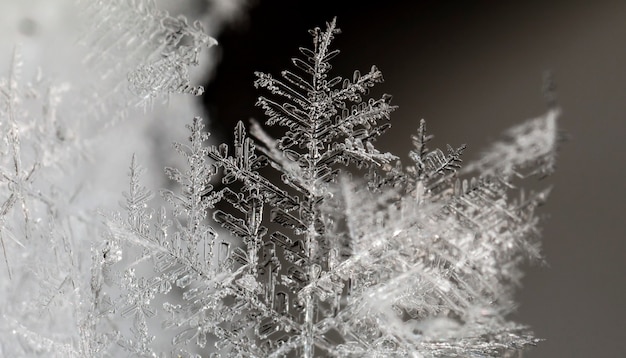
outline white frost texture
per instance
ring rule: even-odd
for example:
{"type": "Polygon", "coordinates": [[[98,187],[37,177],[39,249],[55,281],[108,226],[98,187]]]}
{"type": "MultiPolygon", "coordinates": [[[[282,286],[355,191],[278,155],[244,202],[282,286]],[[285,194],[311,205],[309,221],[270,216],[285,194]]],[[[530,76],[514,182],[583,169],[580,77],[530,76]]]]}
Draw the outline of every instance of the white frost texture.
{"type": "MultiPolygon", "coordinates": [[[[425,121],[418,122],[409,164],[375,147],[375,140],[388,129],[392,112],[391,95],[369,98],[369,90],[384,79],[376,66],[345,79],[331,74],[331,60],[340,53],[331,44],[339,31],[334,20],[310,31],[313,40],[280,76],[256,72],[255,86],[263,92],[256,103],[266,113],[265,125],[279,127],[279,138],[271,137],[259,123],[236,125],[233,145],[212,145],[199,116],[187,125],[187,140],[174,143],[175,164],[165,167],[166,188],[155,191],[147,188],[161,184],[152,168],[144,169],[142,155],[130,156],[127,189],[118,195],[121,212],[107,210],[112,196],[84,163],[108,154],[97,145],[99,133],[124,125],[139,107],[148,114],[173,94],[202,95],[189,70],[198,63],[201,50],[215,43],[199,25],[159,10],[151,0],[82,1],[83,16],[94,20],[76,43],[86,49],[80,63],[92,78],[71,78],[61,85],[36,71],[33,79],[23,77],[19,48],[15,47],[7,76],[0,81],[0,255],[0,357],[512,357],[538,342],[527,327],[508,320],[524,262],[541,259],[537,209],[549,192],[520,190],[522,179],[545,176],[553,171],[558,137],[558,108],[513,128],[477,160],[461,167],[464,146],[431,149],[425,121]]],[[[19,31],[31,34],[35,26],[26,20],[19,31]]],[[[184,109],[171,115],[187,116],[184,109]]]]}

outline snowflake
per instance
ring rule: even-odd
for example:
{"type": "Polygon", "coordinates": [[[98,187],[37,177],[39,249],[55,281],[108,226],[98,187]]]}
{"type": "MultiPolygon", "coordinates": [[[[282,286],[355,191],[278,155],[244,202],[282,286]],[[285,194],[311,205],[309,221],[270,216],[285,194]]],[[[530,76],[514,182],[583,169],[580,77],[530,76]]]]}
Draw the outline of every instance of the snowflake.
{"type": "Polygon", "coordinates": [[[429,150],[425,121],[420,123],[410,155],[413,164],[406,169],[393,154],[381,152],[372,143],[389,128],[392,97],[368,98],[369,89],[384,79],[375,65],[367,73],[354,72],[353,78],[332,77],[330,61],[340,52],[330,47],[339,30],[333,19],[325,29],[312,29],[313,47],[299,49],[303,57],[293,59],[296,70],[282,72],[280,78],[257,72],[255,86],[270,93],[257,99],[268,118],[265,124],[285,127],[283,136],[275,140],[253,121],[250,138],[241,122],[235,127],[234,145],[207,146],[201,118],[195,118],[189,127],[189,143],[174,145],[188,165],[183,169],[166,168],[167,175],[180,189],[160,191],[169,208],[150,209],[151,192],[140,184],[142,170],[133,157],[130,169],[130,190],[125,195],[125,214],[108,218],[110,247],[138,247],[140,252],[125,250],[125,259],[110,266],[123,266],[123,273],[111,278],[122,292],[112,303],[131,324],[127,332],[117,332],[121,346],[128,352],[140,356],[158,356],[149,328],[154,320],[172,332],[172,345],[162,353],[185,356],[197,354],[230,357],[326,356],[331,357],[445,357],[450,356],[499,357],[538,342],[525,327],[506,320],[513,307],[512,294],[520,279],[520,264],[527,258],[540,258],[535,208],[544,201],[547,190],[529,194],[514,188],[512,181],[534,174],[546,174],[552,170],[557,140],[556,109],[509,131],[505,140],[493,146],[482,158],[460,170],[463,147],[429,150]],[[208,224],[210,212],[214,221],[230,233],[224,237],[208,224]],[[155,274],[142,276],[138,273],[146,261],[150,261],[155,274]],[[351,168],[364,170],[361,179],[348,174],[351,168]]]}

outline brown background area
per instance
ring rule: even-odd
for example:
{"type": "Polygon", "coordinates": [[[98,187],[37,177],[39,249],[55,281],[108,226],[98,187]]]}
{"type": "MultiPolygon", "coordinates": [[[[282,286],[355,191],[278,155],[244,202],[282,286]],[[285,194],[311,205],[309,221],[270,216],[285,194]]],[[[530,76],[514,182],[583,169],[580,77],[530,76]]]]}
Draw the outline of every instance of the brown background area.
{"type": "Polygon", "coordinates": [[[551,357],[626,357],[626,260],[625,225],[626,199],[624,184],[626,164],[626,1],[412,1],[398,2],[265,0],[254,6],[246,19],[219,37],[223,59],[206,97],[213,116],[212,132],[223,131],[225,139],[236,121],[263,117],[254,104],[257,95],[252,86],[254,70],[275,73],[290,66],[289,58],[297,54],[297,47],[309,45],[308,28],[319,26],[336,15],[343,32],[335,43],[343,52],[335,63],[335,74],[350,76],[354,68],[365,70],[375,63],[386,76],[381,91],[394,94],[394,103],[401,107],[392,117],[393,128],[380,140],[379,147],[395,153],[406,153],[410,147],[409,134],[414,132],[420,118],[426,118],[430,132],[436,134],[435,146],[469,144],[466,158],[472,158],[504,129],[527,118],[542,114],[546,107],[541,96],[541,75],[547,68],[554,72],[558,87],[559,103],[564,112],[560,125],[572,137],[560,151],[557,172],[545,182],[554,185],[552,195],[543,209],[550,217],[544,224],[544,250],[549,266],[530,268],[518,296],[520,307],[514,319],[532,326],[537,336],[547,339],[525,356],[532,358],[551,357]]]}

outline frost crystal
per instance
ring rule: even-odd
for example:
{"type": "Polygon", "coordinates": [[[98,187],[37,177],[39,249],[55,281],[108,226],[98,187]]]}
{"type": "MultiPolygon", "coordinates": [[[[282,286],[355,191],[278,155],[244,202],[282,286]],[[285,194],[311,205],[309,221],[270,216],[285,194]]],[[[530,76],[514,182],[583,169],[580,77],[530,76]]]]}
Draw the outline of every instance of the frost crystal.
{"type": "MultiPolygon", "coordinates": [[[[178,93],[201,95],[204,91],[203,86],[195,86],[190,83],[189,68],[198,65],[198,56],[203,47],[207,47],[217,44],[215,40],[204,33],[203,27],[199,20],[190,25],[184,16],[173,17],[156,7],[154,0],[131,0],[90,1],[80,0],[83,10],[82,18],[95,20],[87,23],[84,36],[80,40],[90,51],[83,61],[97,70],[101,81],[111,83],[115,87],[112,92],[121,92],[129,99],[140,98],[140,103],[149,104],[156,98],[178,93]]],[[[133,105],[137,102],[126,99],[133,105]]]]}
{"type": "Polygon", "coordinates": [[[552,167],[557,135],[555,109],[508,132],[509,139],[494,146],[480,159],[459,172],[464,147],[429,150],[425,121],[419,124],[409,167],[405,169],[395,156],[378,151],[372,143],[389,127],[390,96],[367,98],[369,89],[384,79],[376,66],[362,74],[356,70],[351,79],[330,76],[330,60],[340,52],[329,47],[338,30],[333,20],[325,29],[312,29],[313,48],[300,48],[303,57],[293,59],[296,71],[282,71],[280,78],[257,72],[256,87],[270,92],[257,101],[268,117],[266,124],[286,127],[283,137],[274,140],[253,122],[249,138],[242,122],[236,126],[233,146],[206,146],[207,135],[198,117],[189,127],[189,143],[174,145],[188,165],[183,169],[166,168],[166,173],[180,189],[160,191],[170,208],[149,209],[150,192],[140,184],[141,169],[133,158],[130,170],[130,189],[125,195],[126,214],[108,219],[110,247],[135,246],[141,252],[125,251],[123,260],[112,267],[124,266],[123,273],[111,278],[121,293],[113,303],[129,321],[129,329],[118,332],[121,347],[134,356],[158,356],[151,328],[157,323],[172,333],[171,346],[162,353],[174,356],[251,357],[450,357],[499,357],[537,343],[525,327],[508,321],[505,316],[513,310],[512,294],[521,277],[519,266],[525,259],[539,257],[536,207],[542,203],[547,192],[513,194],[512,180],[534,173],[548,173],[552,167]],[[210,211],[215,221],[234,236],[221,238],[207,223],[210,211]],[[366,168],[364,179],[352,179],[346,167],[366,168]],[[151,261],[154,274],[139,275],[146,261],[151,261]],[[221,185],[213,186],[213,177],[221,177],[221,185]],[[280,180],[273,180],[272,170],[280,174],[280,180]]]}
{"type": "MultiPolygon", "coordinates": [[[[153,3],[148,0],[118,1],[91,1],[81,8],[72,0],[53,1],[2,1],[2,19],[16,17],[12,10],[19,7],[41,16],[34,24],[45,30],[15,48],[10,65],[0,67],[0,164],[0,357],[111,357],[120,355],[126,328],[111,320],[120,303],[111,299],[118,294],[108,290],[114,285],[121,288],[153,281],[142,278],[144,273],[120,275],[116,271],[125,253],[116,241],[101,242],[102,218],[93,209],[107,200],[107,187],[98,185],[107,164],[105,160],[90,165],[89,160],[106,151],[105,131],[142,99],[129,95],[127,74],[141,64],[148,65],[167,57],[172,68],[150,73],[152,81],[165,84],[149,95],[174,93],[170,84],[183,88],[187,65],[193,65],[195,51],[213,41],[196,26],[189,26],[183,18],[174,18],[144,7],[153,3]],[[93,37],[89,45],[98,63],[77,64],[75,60],[83,55],[73,36],[78,33],[93,37]],[[72,19],[86,19],[77,15],[78,9],[88,11],[100,9],[87,19],[96,25],[94,31],[80,31],[72,19]],[[67,19],[67,33],[52,25],[67,19]],[[46,63],[32,63],[42,58],[46,63]],[[44,66],[35,71],[36,64],[44,66]]],[[[141,325],[141,317],[137,313],[133,330],[143,337],[149,328],[141,325]]],[[[138,351],[147,352],[147,340],[131,343],[138,351]]],[[[127,210],[138,212],[144,199],[134,190],[136,208],[127,210]]],[[[129,297],[128,301],[146,302],[143,296],[129,297]]],[[[150,317],[148,306],[142,305],[146,317],[150,317]]],[[[15,38],[2,36],[4,41],[14,42],[15,38]]],[[[108,151],[107,158],[115,155],[108,151]]]]}

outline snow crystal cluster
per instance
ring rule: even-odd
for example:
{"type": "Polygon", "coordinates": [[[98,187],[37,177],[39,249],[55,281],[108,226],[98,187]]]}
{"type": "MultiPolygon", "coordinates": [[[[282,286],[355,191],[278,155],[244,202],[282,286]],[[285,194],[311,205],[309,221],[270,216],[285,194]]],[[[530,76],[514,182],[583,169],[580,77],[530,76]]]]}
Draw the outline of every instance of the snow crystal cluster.
{"type": "MultiPolygon", "coordinates": [[[[20,87],[16,72],[0,83],[0,175],[0,233],[4,267],[0,284],[0,355],[63,357],[495,357],[508,356],[538,342],[526,328],[507,319],[514,306],[513,295],[521,277],[520,266],[526,261],[540,258],[537,207],[544,201],[548,191],[526,192],[518,188],[519,179],[549,174],[553,169],[557,138],[557,108],[512,129],[478,160],[461,167],[463,147],[431,150],[424,120],[417,128],[408,165],[375,147],[374,142],[390,127],[391,97],[369,98],[369,89],[384,80],[376,66],[347,78],[332,76],[330,61],[340,52],[330,46],[339,31],[333,19],[324,29],[312,29],[313,45],[292,61],[295,69],[283,71],[279,77],[259,72],[254,86],[266,92],[257,101],[267,116],[266,125],[283,127],[282,136],[274,139],[254,121],[248,131],[241,122],[235,128],[233,145],[212,145],[199,116],[188,125],[188,142],[173,144],[183,165],[164,169],[173,184],[155,194],[143,182],[141,158],[131,157],[128,190],[123,193],[121,213],[96,214],[77,208],[73,201],[83,193],[63,183],[63,167],[75,162],[83,144],[61,128],[54,112],[63,88],[52,87],[43,95],[31,83],[20,87]]],[[[186,66],[196,64],[198,48],[213,43],[198,27],[145,6],[143,1],[120,1],[104,7],[99,1],[86,8],[99,20],[87,43],[107,44],[103,56],[112,56],[134,41],[139,51],[124,59],[144,58],[127,73],[129,94],[143,100],[174,92],[199,95],[202,88],[190,85],[186,66]],[[141,13],[137,34],[109,32],[107,22],[121,18],[132,23],[131,10],[141,13]],[[187,36],[198,42],[179,42],[187,36]]],[[[103,60],[97,54],[87,61],[103,60]]]]}

